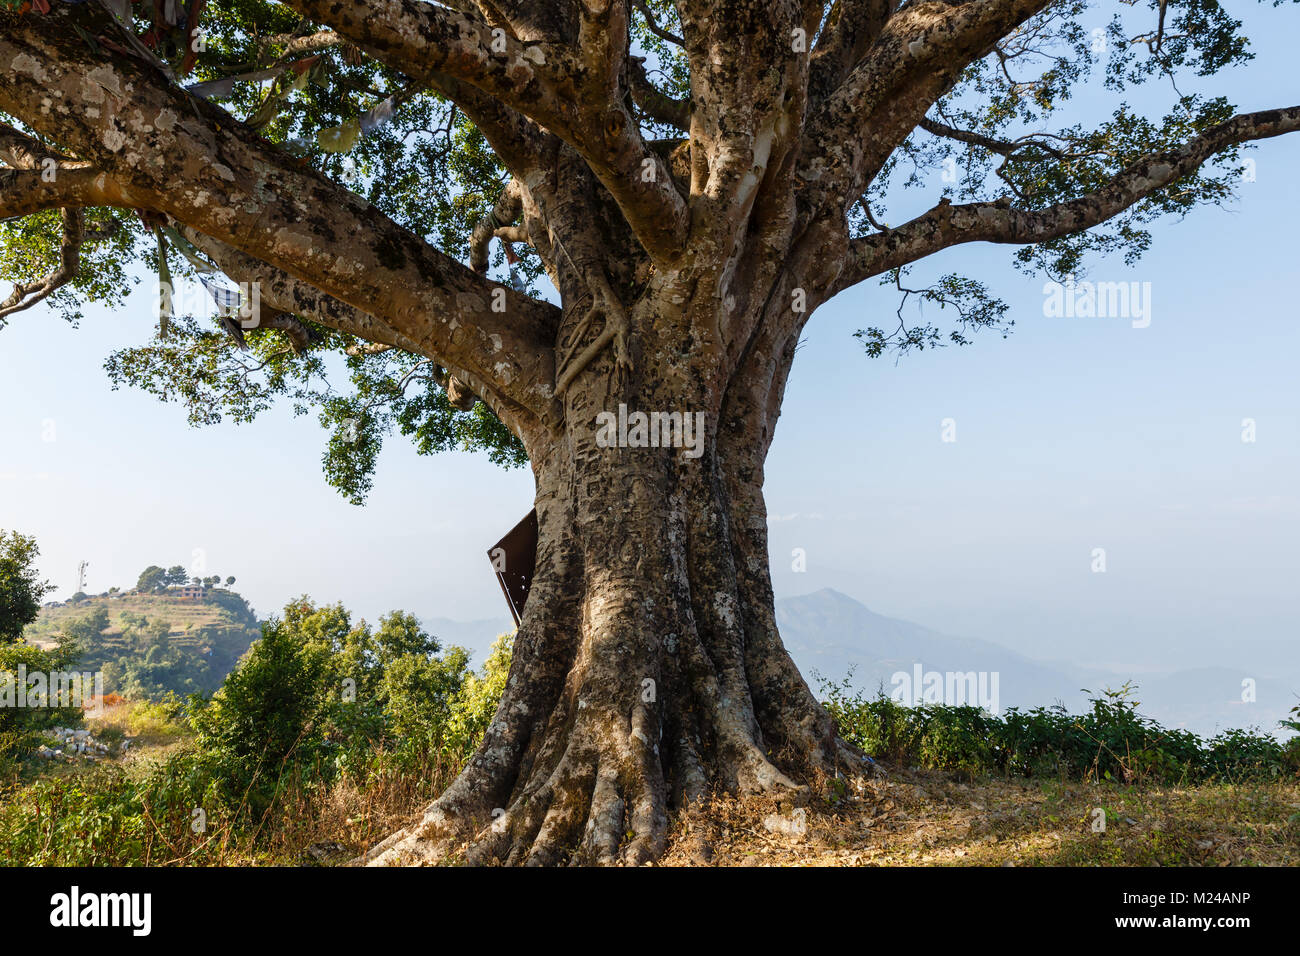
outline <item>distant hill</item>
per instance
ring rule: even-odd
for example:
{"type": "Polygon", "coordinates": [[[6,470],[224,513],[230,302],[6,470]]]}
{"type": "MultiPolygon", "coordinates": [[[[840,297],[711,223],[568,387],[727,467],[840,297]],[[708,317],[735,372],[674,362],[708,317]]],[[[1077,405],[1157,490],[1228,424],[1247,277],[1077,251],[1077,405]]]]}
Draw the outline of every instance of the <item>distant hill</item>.
{"type": "MultiPolygon", "coordinates": [[[[986,640],[947,635],[915,623],[876,614],[859,602],[831,588],[775,602],[782,639],[813,690],[821,693],[819,678],[839,683],[853,671],[852,684],[859,691],[892,690],[892,676],[899,671],[912,673],[918,663],[924,671],[998,673],[999,709],[1015,706],[1024,709],[1061,703],[1075,713],[1087,708],[1090,695],[1134,681],[1141,711],[1168,727],[1183,728],[1208,736],[1230,727],[1257,727],[1278,735],[1278,723],[1296,703],[1300,688],[1287,681],[1227,666],[1181,670],[1174,667],[1162,673],[1118,673],[1078,662],[1036,660],[986,640]],[[1254,678],[1256,701],[1242,703],[1242,679],[1254,678]]],[[[446,643],[464,646],[480,664],[497,636],[514,628],[507,617],[466,622],[430,616],[421,619],[426,629],[446,643]]]]}
{"type": "Polygon", "coordinates": [[[1086,706],[1085,687],[1096,693],[1134,679],[1141,712],[1159,720],[1163,725],[1209,735],[1226,728],[1255,726],[1277,734],[1277,722],[1296,704],[1299,688],[1277,679],[1228,667],[1176,670],[1155,674],[1119,674],[1077,664],[1034,660],[988,641],[946,635],[917,624],[876,614],[850,597],[830,588],[805,595],[776,601],[777,620],[784,643],[815,691],[819,688],[814,673],[838,683],[853,671],[852,685],[862,691],[891,690],[893,674],[912,671],[919,663],[925,672],[997,672],[1000,708],[1063,704],[1074,712],[1086,706]],[[1242,703],[1242,680],[1248,678],[1255,680],[1255,702],[1242,703]]]}
{"type": "Polygon", "coordinates": [[[27,642],[49,648],[65,637],[75,637],[82,652],[78,668],[104,671],[105,690],[139,698],[154,698],[171,691],[181,695],[196,691],[214,692],[254,640],[260,637],[260,623],[243,597],[233,590],[218,588],[176,588],[160,592],[127,592],[95,596],[45,607],[23,634],[27,642]]]}
{"type": "Polygon", "coordinates": [[[889,692],[895,672],[913,673],[916,663],[925,671],[998,673],[999,707],[1049,705],[1059,702],[1072,710],[1083,706],[1085,700],[1076,677],[987,641],[949,636],[917,624],[876,614],[850,597],[830,588],[810,594],[776,601],[777,619],[783,641],[806,678],[815,686],[814,673],[837,683],[853,671],[852,685],[871,692],[882,686],[889,692]]]}

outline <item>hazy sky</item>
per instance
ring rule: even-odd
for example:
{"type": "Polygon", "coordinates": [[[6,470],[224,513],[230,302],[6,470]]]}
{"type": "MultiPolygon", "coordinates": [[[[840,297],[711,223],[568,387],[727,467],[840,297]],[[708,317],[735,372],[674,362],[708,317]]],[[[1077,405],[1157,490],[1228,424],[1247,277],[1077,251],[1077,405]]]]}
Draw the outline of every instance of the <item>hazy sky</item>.
{"type": "MultiPolygon", "coordinates": [[[[768,469],[767,495],[778,596],[834,586],[883,613],[1045,657],[1133,672],[1214,663],[1300,675],[1295,646],[1300,618],[1300,343],[1294,222],[1300,211],[1300,136],[1265,141],[1254,153],[1258,175],[1230,210],[1205,209],[1155,227],[1155,246],[1133,270],[1116,259],[1094,267],[1092,279],[1151,283],[1150,327],[1134,329],[1128,319],[1045,318],[1042,280],[1015,271],[1009,248],[969,247],[951,250],[916,272],[918,278],[955,270],[984,280],[1013,307],[1014,335],[979,337],[974,345],[885,360],[868,360],[851,332],[889,321],[897,294],[872,284],[847,292],[814,316],[795,365],[768,469]],[[806,549],[807,572],[791,572],[793,548],[806,549]],[[1105,548],[1107,572],[1092,572],[1094,548],[1105,548]],[[941,442],[941,422],[954,419],[957,441],[941,442]],[[1246,418],[1256,421],[1257,441],[1241,441],[1246,418]]],[[[43,573],[70,595],[78,561],[87,559],[89,590],[132,585],[143,566],[206,561],[206,573],[232,574],[261,615],[300,593],[343,602],[368,618],[393,608],[461,619],[505,616],[505,607],[484,551],[531,508],[531,473],[499,470],[477,455],[416,456],[399,438],[388,444],[368,506],[355,508],[325,485],[319,465],[325,437],[315,419],[277,409],[252,425],[190,429],[182,411],[133,391],[112,392],[101,364],[111,350],[145,340],[156,320],[153,292],[143,282],[124,311],[91,308],[76,331],[40,307],[14,316],[0,337],[0,525],[38,536],[43,573]]],[[[1257,61],[1214,84],[1245,110],[1293,104],[1295,16],[1252,11],[1257,61]]],[[[1115,106],[1098,95],[1091,103],[1106,113],[1115,106]]]]}

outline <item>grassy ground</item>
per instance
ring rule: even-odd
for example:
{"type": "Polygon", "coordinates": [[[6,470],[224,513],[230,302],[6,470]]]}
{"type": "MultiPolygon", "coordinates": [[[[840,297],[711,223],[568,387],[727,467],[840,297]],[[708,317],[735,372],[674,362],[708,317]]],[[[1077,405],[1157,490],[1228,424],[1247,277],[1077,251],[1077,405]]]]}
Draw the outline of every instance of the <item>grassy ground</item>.
{"type": "MultiPolygon", "coordinates": [[[[896,770],[883,779],[870,781],[834,807],[817,800],[805,807],[723,799],[674,817],[665,866],[1300,866],[1300,783],[1132,787],[993,777],[961,778],[948,771],[896,770]],[[1099,807],[1106,817],[1104,833],[1093,830],[1099,807]]],[[[438,783],[405,773],[370,781],[363,789],[346,780],[309,796],[300,794],[269,829],[267,843],[255,852],[234,844],[215,861],[225,865],[308,865],[320,847],[330,848],[328,864],[340,863],[418,816],[436,788],[450,781],[456,767],[430,768],[438,783]]],[[[132,752],[118,763],[131,776],[137,776],[184,745],[184,735],[135,704],[107,712],[98,727],[115,726],[135,739],[132,752]]],[[[55,767],[44,764],[42,776],[68,777],[94,772],[95,763],[73,762],[55,767]]]]}
{"type": "MultiPolygon", "coordinates": [[[[1137,750],[1118,742],[1113,748],[1130,762],[1159,743],[1184,748],[1143,775],[1126,775],[1137,784],[1091,783],[1097,767],[1070,780],[1056,774],[1027,778],[989,769],[922,769],[918,758],[968,765],[974,743],[1015,742],[1015,735],[1000,725],[968,726],[966,709],[897,712],[884,702],[866,702],[849,714],[864,733],[886,729],[902,756],[885,762],[889,773],[845,792],[832,804],[816,798],[802,806],[722,799],[674,816],[665,866],[1300,866],[1300,786],[1293,753],[1250,734],[1213,742],[1217,761],[1208,765],[1162,731],[1139,721],[1122,707],[1079,718],[1030,717],[1059,723],[1041,730],[1063,754],[1076,731],[1092,741],[1119,733],[1142,744],[1137,750]]],[[[96,739],[132,741],[124,757],[26,762],[16,780],[0,783],[0,815],[11,805],[0,841],[28,861],[197,865],[337,864],[418,819],[424,807],[454,778],[461,760],[424,749],[373,755],[356,775],[343,774],[325,783],[297,777],[294,764],[273,810],[250,823],[238,823],[232,806],[207,789],[225,778],[194,763],[194,733],[171,704],[124,703],[86,722],[96,739]],[[198,803],[211,811],[210,829],[195,837],[189,818],[198,803]],[[58,780],[58,787],[42,789],[41,778],[58,780]]],[[[1038,724],[1007,725],[1023,734],[1038,724]]]]}
{"type": "Polygon", "coordinates": [[[968,782],[941,771],[897,771],[885,779],[866,783],[861,792],[836,808],[815,804],[804,809],[724,800],[677,820],[666,865],[763,866],[1175,866],[1300,865],[1300,784],[1222,785],[1135,788],[1050,781],[1015,781],[985,777],[968,782]],[[1105,810],[1105,832],[1093,832],[1096,807],[1105,810]]]}

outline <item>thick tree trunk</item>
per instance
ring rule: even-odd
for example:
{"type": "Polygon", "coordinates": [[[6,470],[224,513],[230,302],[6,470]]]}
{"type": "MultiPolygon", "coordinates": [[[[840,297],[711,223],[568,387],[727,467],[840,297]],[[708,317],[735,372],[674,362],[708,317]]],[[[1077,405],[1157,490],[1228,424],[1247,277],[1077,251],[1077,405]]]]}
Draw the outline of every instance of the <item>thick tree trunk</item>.
{"type": "MultiPolygon", "coordinates": [[[[540,537],[535,576],[516,639],[511,673],[496,718],[468,767],[416,825],[373,848],[366,858],[381,865],[439,861],[463,851],[467,862],[522,864],[648,862],[663,852],[670,812],[711,792],[783,795],[800,802],[828,777],[867,771],[861,755],[835,740],[833,724],[800,676],[778,638],[767,559],[766,518],[761,495],[762,465],[771,425],[744,402],[731,402],[724,418],[724,390],[685,349],[682,362],[649,363],[649,371],[620,377],[607,356],[593,365],[567,397],[564,437],[533,453],[540,537]],[[705,426],[695,447],[602,447],[598,412],[617,414],[619,403],[634,411],[702,414],[705,426]],[[730,433],[718,440],[720,420],[730,433]]],[[[665,345],[642,341],[641,356],[665,345]]],[[[784,380],[774,365],[765,374],[784,380]]]]}

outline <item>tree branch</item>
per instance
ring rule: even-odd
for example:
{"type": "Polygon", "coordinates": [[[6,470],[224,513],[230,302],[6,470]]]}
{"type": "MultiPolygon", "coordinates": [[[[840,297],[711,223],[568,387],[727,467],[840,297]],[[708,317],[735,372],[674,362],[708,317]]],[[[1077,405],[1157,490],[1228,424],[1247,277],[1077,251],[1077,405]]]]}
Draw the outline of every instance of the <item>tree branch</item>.
{"type": "Polygon", "coordinates": [[[633,5],[642,16],[650,33],[661,39],[679,46],[685,46],[685,40],[667,30],[660,27],[644,0],[632,0],[633,5]]]}
{"type": "Polygon", "coordinates": [[[897,0],[837,0],[812,54],[809,81],[809,102],[818,105],[842,83],[848,74],[862,58],[884,28],[886,22],[898,6],[897,0]]]}
{"type": "Polygon", "coordinates": [[[998,40],[1051,4],[1052,0],[931,0],[907,5],[889,18],[872,46],[839,87],[824,100],[809,121],[800,176],[808,185],[805,201],[813,215],[837,202],[842,209],[857,199],[889,157],[923,119],[930,106],[956,83],[965,67],[991,52],[998,40]]]}
{"type": "Polygon", "coordinates": [[[85,164],[57,166],[51,175],[42,169],[0,169],[0,219],[18,218],[53,208],[83,208],[95,206],[109,206],[127,208],[149,208],[146,196],[116,181],[101,171],[85,164]]]}
{"type": "Polygon", "coordinates": [[[89,46],[72,27],[75,22],[90,36],[109,30],[108,15],[94,7],[60,5],[44,16],[6,19],[0,29],[0,62],[10,78],[0,88],[0,109],[25,118],[39,132],[84,157],[148,201],[139,204],[156,209],[365,311],[381,315],[423,354],[434,355],[481,380],[541,418],[550,414],[554,376],[553,345],[559,310],[480,277],[393,222],[366,201],[294,161],[211,104],[184,93],[148,63],[89,46]]]}
{"type": "Polygon", "coordinates": [[[329,26],[382,62],[458,100],[455,91],[446,89],[446,77],[471,85],[562,139],[578,152],[619,205],[640,242],[654,258],[668,259],[679,251],[689,225],[685,198],[677,191],[662,161],[645,143],[618,90],[627,51],[626,6],[616,0],[581,5],[577,46],[542,41],[525,43],[479,17],[412,0],[288,0],[296,10],[329,26]]]}
{"type": "MultiPolygon", "coordinates": [[[[350,354],[373,354],[394,348],[422,355],[421,345],[378,317],[346,303],[272,266],[191,228],[182,226],[180,232],[210,259],[224,273],[237,283],[257,283],[263,310],[254,327],[276,328],[284,331],[298,352],[305,350],[308,330],[292,316],[306,316],[321,325],[367,340],[368,344],[358,349],[349,350],[350,354]]],[[[513,427],[519,414],[515,404],[483,382],[462,371],[448,371],[447,382],[438,382],[463,403],[466,391],[472,389],[476,397],[481,396],[503,422],[513,427]]],[[[447,365],[439,356],[429,356],[434,361],[447,365]]]]}
{"type": "Polygon", "coordinates": [[[63,239],[61,244],[59,264],[44,277],[32,283],[17,283],[9,296],[0,303],[0,325],[2,325],[6,316],[31,307],[74,279],[80,267],[80,252],[84,236],[84,218],[80,210],[64,208],[62,212],[63,239]]]}
{"type": "Polygon", "coordinates": [[[899,227],[851,241],[848,262],[836,283],[835,293],[863,280],[917,260],[956,244],[978,241],[1013,244],[1043,243],[1097,226],[1158,191],[1191,174],[1215,154],[1240,143],[1268,138],[1300,130],[1300,106],[1242,114],[1204,131],[1181,148],[1145,156],[1114,177],[1106,186],[1092,193],[1038,210],[1015,209],[1006,200],[958,205],[942,203],[921,216],[899,227]]]}
{"type": "Polygon", "coordinates": [[[644,57],[629,57],[629,79],[631,92],[635,103],[644,113],[656,121],[670,125],[684,133],[690,130],[690,106],[689,101],[676,100],[659,91],[649,80],[644,65],[644,57]]]}

